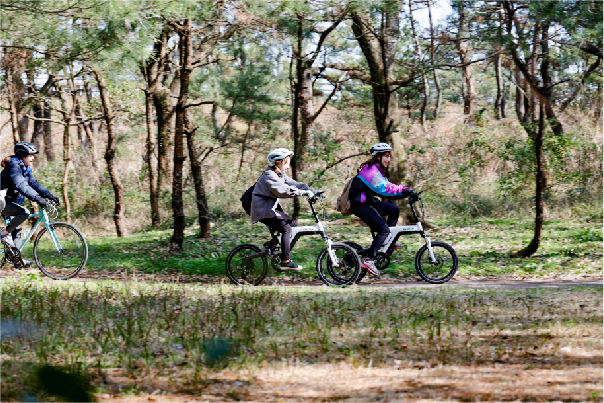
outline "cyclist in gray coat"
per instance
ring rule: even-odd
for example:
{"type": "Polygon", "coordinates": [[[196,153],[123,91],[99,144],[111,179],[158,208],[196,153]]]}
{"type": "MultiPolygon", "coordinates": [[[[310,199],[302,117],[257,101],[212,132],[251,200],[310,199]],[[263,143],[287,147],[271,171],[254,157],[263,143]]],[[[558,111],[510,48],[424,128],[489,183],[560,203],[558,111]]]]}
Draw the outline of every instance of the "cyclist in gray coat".
{"type": "MultiPolygon", "coordinates": [[[[290,258],[290,242],[292,227],[296,226],[296,222],[284,212],[278,198],[291,198],[299,196],[306,196],[310,197],[315,195],[308,185],[294,180],[287,176],[285,172],[289,169],[293,152],[284,148],[279,148],[270,152],[267,157],[269,164],[256,183],[253,193],[250,214],[252,223],[260,222],[266,225],[273,231],[281,233],[281,270],[301,270],[302,267],[294,263],[290,258]]],[[[270,247],[277,246],[269,244],[270,247]]]]}
{"type": "MultiPolygon", "coordinates": [[[[0,233],[0,240],[3,244],[13,247],[19,247],[21,242],[21,225],[28,217],[30,213],[28,209],[21,205],[26,197],[43,207],[48,205],[47,198],[58,206],[60,200],[34,178],[32,168],[33,162],[38,151],[33,144],[26,142],[19,142],[14,147],[14,155],[5,158],[1,164],[4,168],[0,174],[1,189],[7,192],[5,197],[6,205],[2,211],[2,215],[12,217],[10,224],[0,233]]],[[[29,266],[34,262],[23,260],[25,268],[29,266]]],[[[14,267],[20,268],[20,264],[14,267]]]]}

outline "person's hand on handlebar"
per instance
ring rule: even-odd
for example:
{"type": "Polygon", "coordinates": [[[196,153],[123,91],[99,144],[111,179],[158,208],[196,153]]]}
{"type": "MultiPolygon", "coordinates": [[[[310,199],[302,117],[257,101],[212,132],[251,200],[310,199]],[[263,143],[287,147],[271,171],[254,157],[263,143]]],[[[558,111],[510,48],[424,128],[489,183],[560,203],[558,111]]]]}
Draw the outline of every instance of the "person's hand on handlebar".
{"type": "Polygon", "coordinates": [[[58,206],[60,205],[59,198],[53,195],[54,194],[49,194],[46,198],[50,200],[54,205],[58,206]]]}
{"type": "Polygon", "coordinates": [[[314,192],[311,190],[304,190],[303,192],[303,196],[305,196],[309,197],[309,198],[314,196],[314,192]]]}
{"type": "Polygon", "coordinates": [[[50,204],[46,200],[38,196],[33,200],[33,201],[37,203],[42,207],[46,207],[50,204]]]}
{"type": "Polygon", "coordinates": [[[410,189],[408,193],[408,200],[411,204],[412,203],[419,200],[419,194],[413,190],[410,189]]]}

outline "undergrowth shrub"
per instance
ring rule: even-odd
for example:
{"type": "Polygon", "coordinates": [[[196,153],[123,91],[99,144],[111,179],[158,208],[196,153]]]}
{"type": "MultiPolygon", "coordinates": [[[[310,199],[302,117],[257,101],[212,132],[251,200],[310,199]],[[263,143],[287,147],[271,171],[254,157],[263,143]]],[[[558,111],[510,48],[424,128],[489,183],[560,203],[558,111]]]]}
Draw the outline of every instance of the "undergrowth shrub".
{"type": "MultiPolygon", "coordinates": [[[[408,168],[402,175],[401,183],[422,191],[429,214],[447,219],[461,216],[468,219],[511,215],[531,216],[534,203],[534,145],[514,115],[498,121],[477,104],[477,113],[469,120],[461,114],[461,105],[444,104],[442,116],[430,122],[426,134],[412,118],[404,116],[396,134],[408,168]]],[[[598,123],[580,113],[561,115],[566,134],[557,137],[548,131],[544,147],[548,186],[545,196],[548,214],[593,221],[602,220],[602,140],[598,135],[598,123]]],[[[355,175],[364,155],[344,160],[326,170],[329,165],[347,156],[365,151],[376,140],[371,111],[361,104],[344,108],[336,101],[333,107],[327,108],[313,129],[313,140],[308,149],[308,169],[300,173],[298,180],[325,191],[328,215],[335,213],[335,203],[347,179],[355,175]]],[[[229,220],[236,217],[247,218],[239,200],[242,194],[259,176],[266,165],[266,153],[277,146],[294,148],[285,131],[249,149],[227,149],[211,153],[202,163],[207,202],[207,214],[216,220],[229,220]]],[[[94,163],[88,150],[77,150],[69,177],[68,195],[71,203],[72,219],[96,234],[113,233],[114,194],[104,160],[99,159],[94,163]]],[[[140,131],[125,137],[118,149],[119,171],[126,198],[126,217],[131,230],[145,229],[150,223],[148,168],[137,152],[146,134],[140,131]]],[[[61,196],[64,165],[62,160],[46,163],[42,156],[35,176],[55,194],[61,196]]],[[[184,170],[184,200],[185,214],[194,226],[198,212],[190,168],[186,160],[184,170]]],[[[171,186],[169,177],[166,187],[159,192],[162,224],[169,226],[172,221],[171,186]]],[[[283,200],[284,209],[291,212],[292,200],[283,200]]],[[[302,215],[309,211],[305,201],[301,199],[302,215]]]]}

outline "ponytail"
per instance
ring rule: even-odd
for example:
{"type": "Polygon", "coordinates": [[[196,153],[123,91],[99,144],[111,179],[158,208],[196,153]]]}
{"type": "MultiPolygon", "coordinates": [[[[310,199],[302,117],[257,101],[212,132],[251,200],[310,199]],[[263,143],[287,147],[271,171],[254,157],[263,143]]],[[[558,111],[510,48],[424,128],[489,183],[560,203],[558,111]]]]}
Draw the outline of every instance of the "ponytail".
{"type": "Polygon", "coordinates": [[[11,155],[6,157],[1,160],[0,164],[2,167],[6,167],[6,166],[10,160],[15,156],[11,155]]]}
{"type": "Polygon", "coordinates": [[[372,158],[365,161],[360,165],[358,169],[359,171],[362,169],[366,166],[370,167],[371,166],[377,163],[377,161],[373,158],[372,158]]]}

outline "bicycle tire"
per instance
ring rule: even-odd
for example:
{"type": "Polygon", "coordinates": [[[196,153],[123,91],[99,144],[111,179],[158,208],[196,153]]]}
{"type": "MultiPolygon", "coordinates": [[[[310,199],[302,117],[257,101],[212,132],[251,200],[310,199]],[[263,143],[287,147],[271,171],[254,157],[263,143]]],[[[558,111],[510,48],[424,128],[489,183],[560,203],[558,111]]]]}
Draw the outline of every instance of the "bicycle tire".
{"type": "MultiPolygon", "coordinates": [[[[347,241],[343,242],[343,243],[350,246],[358,252],[359,251],[363,249],[363,247],[359,244],[352,241],[347,241]]],[[[365,277],[367,273],[367,269],[363,267],[361,267],[361,271],[356,281],[354,282],[358,283],[365,277]]]]}
{"type": "Polygon", "coordinates": [[[86,265],[88,257],[88,247],[85,239],[81,233],[72,225],[67,223],[58,222],[49,224],[61,244],[61,250],[57,250],[46,226],[38,233],[34,241],[33,250],[34,259],[38,267],[42,273],[51,278],[57,280],[66,280],[75,277],[83,268],[86,265]]]}
{"type": "Polygon", "coordinates": [[[455,274],[458,268],[458,258],[455,251],[451,246],[444,242],[434,241],[431,244],[437,262],[432,262],[428,250],[427,245],[423,245],[418,251],[415,258],[415,267],[417,272],[422,279],[433,284],[441,284],[450,280],[455,274]]]}
{"type": "Polygon", "coordinates": [[[237,246],[229,252],[225,264],[226,272],[231,282],[237,285],[242,285],[249,284],[258,285],[263,281],[267,274],[268,270],[268,261],[266,256],[262,256],[246,261],[242,261],[245,257],[263,251],[258,246],[251,244],[242,244],[237,246]],[[253,272],[259,272],[256,276],[248,280],[253,272]]]}
{"type": "Polygon", "coordinates": [[[361,271],[361,267],[360,260],[355,250],[351,246],[341,243],[336,243],[331,246],[340,264],[340,268],[337,273],[331,262],[327,248],[324,248],[319,254],[317,258],[316,268],[319,277],[323,283],[329,286],[336,286],[340,287],[347,286],[355,282],[361,271]]]}

